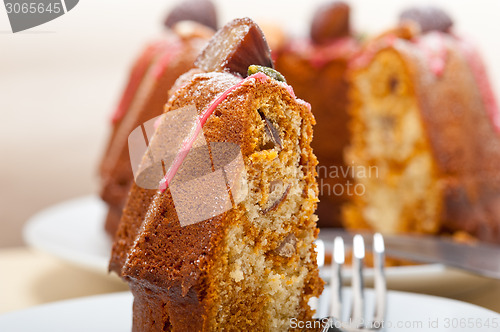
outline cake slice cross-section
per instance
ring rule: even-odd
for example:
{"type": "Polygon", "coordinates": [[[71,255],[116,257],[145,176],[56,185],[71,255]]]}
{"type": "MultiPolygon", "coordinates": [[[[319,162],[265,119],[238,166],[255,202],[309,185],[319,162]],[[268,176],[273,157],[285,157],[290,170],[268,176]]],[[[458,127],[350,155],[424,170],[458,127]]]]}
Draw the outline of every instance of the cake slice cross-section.
{"type": "Polygon", "coordinates": [[[266,44],[262,32],[251,19],[235,19],[215,35],[196,63],[205,70],[195,69],[180,77],[177,83],[179,87],[169,100],[163,120],[159,122],[142,162],[147,164],[162,146],[171,152],[171,146],[177,144],[174,155],[166,151],[163,170],[157,178],[158,189],[140,188],[141,180],[133,184],[114,243],[110,268],[128,282],[134,296],[133,331],[211,331],[220,330],[287,331],[292,319],[307,321],[312,319],[312,311],[308,304],[310,298],[321,294],[323,282],[319,279],[314,242],[318,233],[315,212],[318,193],[315,170],[317,162],[310,145],[315,121],[308,103],[296,98],[290,86],[263,73],[271,73],[272,69],[257,66],[268,66],[267,51],[257,56],[241,54],[258,38],[266,44]],[[164,145],[171,121],[191,118],[187,116],[169,116],[173,114],[184,114],[194,111],[193,123],[181,124],[190,128],[169,146],[164,145]],[[222,55],[215,51],[214,45],[221,44],[233,33],[237,35],[222,55]],[[226,194],[221,192],[217,175],[222,168],[226,194]],[[250,75],[243,73],[241,69],[245,62],[247,67],[254,65],[250,75]],[[199,192],[194,192],[189,185],[199,180],[199,192]],[[212,188],[206,188],[204,178],[214,180],[212,188]],[[192,214],[187,213],[179,213],[186,205],[191,207],[192,214]],[[193,220],[201,213],[208,217],[203,220],[193,220]],[[214,194],[222,203],[212,204],[214,194]],[[233,57],[238,59],[236,67],[231,65],[233,57]],[[210,205],[215,213],[206,215],[210,205]],[[219,55],[225,59],[213,59],[219,55]],[[243,167],[227,167],[237,164],[243,167]]]}

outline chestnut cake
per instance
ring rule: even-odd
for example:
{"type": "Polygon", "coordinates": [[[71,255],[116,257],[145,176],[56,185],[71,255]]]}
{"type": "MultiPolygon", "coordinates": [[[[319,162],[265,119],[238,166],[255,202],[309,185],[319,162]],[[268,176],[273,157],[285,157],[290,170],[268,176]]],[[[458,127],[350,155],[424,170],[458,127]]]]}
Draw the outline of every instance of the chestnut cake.
{"type": "MultiPolygon", "coordinates": [[[[216,143],[235,144],[240,148],[245,171],[238,178],[241,196],[232,192],[232,208],[205,220],[185,225],[180,222],[178,200],[174,203],[172,179],[176,177],[175,166],[169,167],[157,189],[144,189],[133,183],[113,246],[110,268],[128,282],[134,296],[133,317],[133,331],[285,331],[289,329],[290,319],[310,320],[313,315],[307,301],[322,292],[323,283],[319,278],[313,242],[318,234],[315,212],[318,193],[315,170],[317,162],[310,145],[314,120],[309,104],[295,97],[292,89],[272,67],[269,48],[259,27],[249,18],[234,20],[219,30],[199,56],[194,69],[179,78],[176,90],[167,102],[165,117],[172,112],[185,112],[186,107],[194,107],[198,115],[198,130],[202,132],[209,147],[216,143]]],[[[162,133],[167,132],[170,125],[166,120],[159,123],[143,160],[147,160],[147,154],[164,144],[162,133]]],[[[210,151],[212,166],[216,171],[214,151],[210,151]]],[[[186,139],[182,147],[189,147],[193,140],[186,139]]],[[[181,151],[175,159],[183,162],[181,151]]],[[[194,202],[194,209],[204,202],[194,202]]]]}
{"type": "Polygon", "coordinates": [[[344,149],[349,141],[349,132],[346,126],[349,120],[347,95],[348,83],[345,75],[349,60],[359,48],[359,42],[352,35],[350,24],[350,8],[346,3],[339,1],[332,1],[318,7],[311,23],[310,38],[290,38],[288,42],[275,52],[276,62],[276,69],[284,75],[293,87],[298,97],[303,98],[311,103],[312,109],[317,122],[312,146],[319,161],[318,174],[320,201],[318,207],[319,227],[341,227],[341,206],[348,200],[349,182],[353,183],[349,176],[344,176],[342,172],[346,169],[343,157],[344,149]]]}
{"type": "Polygon", "coordinates": [[[376,171],[355,177],[356,182],[364,186],[365,194],[355,197],[343,211],[347,228],[367,228],[388,233],[410,232],[436,234],[451,233],[465,233],[485,241],[500,243],[500,119],[497,106],[481,60],[474,47],[452,32],[452,21],[446,13],[436,8],[427,7],[410,9],[402,13],[399,26],[369,42],[361,53],[353,60],[350,75],[352,105],[351,142],[345,157],[366,169],[375,167],[376,171]]]}
{"type": "Polygon", "coordinates": [[[108,206],[105,228],[108,234],[113,236],[116,232],[124,204],[133,181],[133,177],[128,148],[128,138],[133,129],[150,119],[161,114],[168,99],[168,92],[177,78],[194,66],[194,61],[199,53],[216,30],[215,6],[208,0],[189,0],[181,3],[170,12],[165,21],[166,29],[163,37],[148,44],[144,49],[133,66],[119,104],[112,116],[112,131],[99,168],[99,173],[101,181],[101,197],[108,206]],[[203,15],[198,15],[198,11],[202,11],[203,15]]]}

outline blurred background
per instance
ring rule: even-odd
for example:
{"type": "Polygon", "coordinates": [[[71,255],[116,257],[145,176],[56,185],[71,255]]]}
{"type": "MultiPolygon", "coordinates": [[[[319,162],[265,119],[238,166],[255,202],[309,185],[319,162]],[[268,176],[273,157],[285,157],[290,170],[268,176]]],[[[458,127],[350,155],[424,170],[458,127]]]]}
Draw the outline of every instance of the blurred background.
{"type": "MultiPolygon", "coordinates": [[[[109,118],[116,105],[132,62],[146,41],[160,34],[163,18],[175,1],[131,0],[82,0],[75,8],[62,17],[24,32],[12,34],[5,9],[0,9],[0,152],[0,247],[22,246],[22,228],[27,219],[42,208],[75,197],[97,193],[96,167],[103,151],[110,127],[109,118]]],[[[431,2],[447,10],[455,20],[455,31],[472,39],[483,53],[496,94],[500,97],[500,41],[498,37],[500,2],[488,0],[435,0],[431,2]]],[[[299,35],[308,33],[310,19],[314,9],[322,0],[301,1],[297,0],[256,0],[252,1],[234,0],[214,0],[219,10],[220,26],[235,17],[248,16],[260,21],[269,21],[283,25],[290,34],[299,35]]],[[[353,26],[357,31],[375,34],[394,25],[401,9],[413,4],[427,2],[415,0],[348,0],[352,7],[353,26]]]]}

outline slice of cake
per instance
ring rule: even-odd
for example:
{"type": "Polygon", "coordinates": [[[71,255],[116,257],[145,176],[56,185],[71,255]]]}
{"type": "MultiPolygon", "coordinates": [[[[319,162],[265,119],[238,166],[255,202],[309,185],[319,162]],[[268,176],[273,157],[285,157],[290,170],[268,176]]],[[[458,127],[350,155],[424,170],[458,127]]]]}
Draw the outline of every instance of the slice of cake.
{"type": "Polygon", "coordinates": [[[319,227],[341,226],[340,207],[346,201],[352,189],[349,184],[350,176],[347,168],[351,163],[344,164],[343,152],[349,141],[349,133],[347,127],[349,117],[347,112],[348,104],[347,94],[348,86],[345,76],[349,60],[358,48],[358,42],[352,35],[350,24],[350,8],[346,3],[337,1],[326,3],[318,7],[312,20],[309,38],[291,38],[281,49],[276,52],[276,68],[286,77],[288,82],[293,86],[297,96],[310,102],[317,122],[312,146],[319,161],[318,174],[320,201],[318,207],[319,227]]]}
{"type": "Polygon", "coordinates": [[[148,44],[137,59],[131,70],[128,81],[117,108],[112,116],[112,131],[100,165],[99,172],[101,183],[101,197],[107,204],[109,208],[105,224],[106,231],[113,236],[116,232],[124,204],[133,181],[128,148],[128,137],[132,130],[146,121],[163,113],[164,106],[168,99],[168,92],[177,78],[194,66],[194,61],[216,28],[215,8],[209,0],[189,0],[181,3],[172,10],[165,21],[166,29],[163,37],[148,44]]]}
{"type": "Polygon", "coordinates": [[[353,160],[359,169],[355,174],[356,183],[364,189],[344,211],[346,226],[350,228],[366,228],[389,233],[404,232],[435,233],[464,231],[485,241],[500,242],[500,155],[499,112],[481,59],[472,45],[452,32],[452,21],[447,14],[437,8],[413,8],[402,13],[400,26],[371,41],[353,62],[350,77],[352,88],[349,95],[353,98],[351,144],[346,155],[346,160],[353,160]]]}
{"type": "Polygon", "coordinates": [[[310,145],[314,120],[308,103],[296,98],[291,87],[284,82],[282,75],[272,69],[270,52],[260,29],[252,20],[245,18],[231,21],[214,36],[198,58],[196,69],[182,76],[176,84],[180,88],[171,96],[162,119],[155,122],[156,128],[135,178],[113,246],[110,268],[128,282],[134,296],[133,331],[283,331],[289,329],[290,319],[309,320],[313,316],[307,300],[321,293],[323,282],[319,279],[313,242],[318,234],[315,212],[318,191],[315,176],[316,159],[310,145]]]}

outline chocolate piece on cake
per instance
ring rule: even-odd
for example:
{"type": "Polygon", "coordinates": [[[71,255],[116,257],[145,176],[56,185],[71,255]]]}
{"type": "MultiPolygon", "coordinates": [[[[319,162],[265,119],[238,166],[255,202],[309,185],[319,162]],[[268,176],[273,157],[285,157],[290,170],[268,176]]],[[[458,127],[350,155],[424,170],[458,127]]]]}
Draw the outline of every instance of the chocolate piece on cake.
{"type": "MultiPolygon", "coordinates": [[[[268,70],[253,69],[256,73],[249,76],[231,72],[231,68],[217,65],[214,71],[206,72],[196,69],[182,76],[176,84],[180,87],[169,99],[163,119],[158,125],[139,169],[149,170],[155,155],[164,153],[164,172],[156,179],[159,189],[146,189],[139,186],[148,174],[133,184],[113,246],[110,268],[128,282],[134,295],[133,331],[203,331],[226,330],[279,331],[288,330],[291,318],[309,320],[313,316],[307,300],[321,293],[323,283],[319,278],[313,242],[318,234],[315,212],[318,192],[315,169],[317,162],[310,145],[314,120],[309,104],[296,98],[290,85],[265,75],[268,70]],[[211,182],[221,170],[227,183],[221,186],[211,182]],[[241,167],[228,171],[238,158],[241,167]],[[193,119],[192,123],[176,122],[180,119],[193,119]],[[207,216],[195,221],[201,215],[207,216]]],[[[256,25],[249,19],[237,19],[226,25],[211,41],[197,63],[204,68],[208,64],[230,63],[233,53],[212,52],[217,44],[233,48],[250,39],[242,31],[252,32],[256,25]],[[220,37],[230,35],[232,28],[239,37],[230,39],[230,45],[220,37]]],[[[246,66],[263,66],[270,60],[262,53],[257,58],[248,56],[246,66]],[[263,63],[254,63],[255,59],[261,59],[263,63]]]]}
{"type": "Polygon", "coordinates": [[[286,45],[275,53],[276,59],[276,69],[285,76],[289,84],[293,86],[297,96],[310,102],[317,122],[312,146],[319,161],[318,174],[320,201],[318,206],[319,226],[324,227],[341,226],[341,205],[346,202],[350,191],[350,179],[348,166],[353,166],[350,162],[344,163],[343,152],[349,141],[349,133],[347,127],[349,118],[347,110],[348,104],[347,92],[348,86],[345,75],[349,60],[358,49],[358,42],[351,34],[349,19],[350,12],[348,4],[339,1],[335,1],[324,4],[318,8],[311,23],[310,39],[298,38],[290,39],[286,45]]]}
{"type": "MultiPolygon", "coordinates": [[[[367,228],[388,233],[413,232],[433,234],[464,231],[483,240],[500,243],[500,171],[498,167],[500,160],[499,112],[483,64],[474,46],[455,34],[443,32],[449,29],[437,25],[433,28],[408,29],[406,19],[400,27],[371,41],[354,61],[350,77],[353,106],[351,110],[353,118],[351,144],[346,155],[348,159],[366,170],[355,177],[356,183],[364,187],[364,194],[354,198],[352,202],[344,211],[347,228],[367,228]]],[[[431,18],[419,16],[417,22],[432,22],[431,18]]],[[[426,11],[434,15],[435,11],[426,11]]]]}
{"type": "MultiPolygon", "coordinates": [[[[100,165],[99,172],[101,183],[101,196],[109,208],[105,226],[107,233],[113,236],[116,232],[124,204],[133,181],[133,177],[128,148],[128,137],[135,128],[145,122],[163,113],[165,104],[168,99],[168,92],[178,77],[192,68],[195,60],[201,50],[214,32],[211,28],[194,21],[193,15],[187,15],[184,20],[176,10],[176,19],[175,23],[170,24],[163,37],[148,44],[134,63],[119,104],[112,117],[112,131],[100,165]]],[[[204,0],[199,2],[207,5],[208,1],[204,0]]],[[[188,6],[192,5],[193,1],[188,1],[188,6]]],[[[181,2],[178,8],[183,7],[181,2]]]]}

